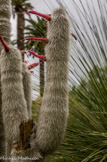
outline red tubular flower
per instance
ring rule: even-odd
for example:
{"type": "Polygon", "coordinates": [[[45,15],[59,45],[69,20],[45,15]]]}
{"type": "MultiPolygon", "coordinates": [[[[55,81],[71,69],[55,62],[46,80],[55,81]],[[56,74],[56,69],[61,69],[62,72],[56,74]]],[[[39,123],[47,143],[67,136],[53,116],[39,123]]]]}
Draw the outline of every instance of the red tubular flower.
{"type": "Polygon", "coordinates": [[[0,36],[0,40],[6,52],[8,52],[10,49],[9,48],[4,41],[2,37],[3,36],[0,36]]]}
{"type": "Polygon", "coordinates": [[[22,41],[26,40],[37,41],[43,42],[47,44],[48,43],[48,39],[46,38],[39,38],[27,37],[29,38],[25,38],[20,41],[22,41]]]}
{"type": "Polygon", "coordinates": [[[29,71],[30,70],[34,68],[40,64],[41,63],[32,63],[34,64],[30,64],[28,67],[29,71]]]}
{"type": "Polygon", "coordinates": [[[44,18],[49,21],[51,20],[51,16],[40,13],[32,10],[29,11],[24,13],[30,13],[35,14],[42,17],[43,18],[44,18]]]}
{"type": "MultiPolygon", "coordinates": [[[[51,21],[51,14],[47,15],[40,13],[36,11],[31,10],[24,13],[30,13],[35,14],[44,18],[49,21],[51,21]]],[[[77,40],[77,38],[72,32],[71,35],[75,38],[73,39],[77,40]]],[[[48,26],[48,23],[46,23],[46,26],[48,26]]]]}
{"type": "Polygon", "coordinates": [[[43,60],[44,61],[46,61],[46,56],[40,55],[39,55],[33,51],[29,50],[28,52],[34,56],[43,60]]]}

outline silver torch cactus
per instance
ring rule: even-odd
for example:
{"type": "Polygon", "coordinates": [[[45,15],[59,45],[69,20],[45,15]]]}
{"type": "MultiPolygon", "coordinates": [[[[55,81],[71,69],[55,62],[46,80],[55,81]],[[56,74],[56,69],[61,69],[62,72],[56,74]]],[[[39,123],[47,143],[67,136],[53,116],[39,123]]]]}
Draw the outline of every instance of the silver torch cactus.
{"type": "MultiPolygon", "coordinates": [[[[71,35],[70,30],[70,22],[68,17],[66,13],[63,8],[59,8],[54,11],[51,15],[47,15],[39,13],[35,11],[27,11],[30,13],[35,14],[41,16],[47,20],[48,22],[47,38],[35,38],[29,37],[22,40],[27,40],[40,41],[46,44],[45,51],[47,56],[41,56],[37,54],[32,51],[28,51],[43,61],[46,61],[46,80],[43,98],[42,99],[42,104],[40,110],[38,123],[32,125],[32,130],[29,137],[27,131],[26,133],[29,138],[28,145],[24,146],[23,150],[19,149],[16,141],[19,141],[20,133],[21,128],[29,127],[27,125],[23,125],[23,122],[28,122],[32,118],[31,105],[32,101],[31,92],[31,73],[28,71],[39,64],[35,63],[27,67],[22,61],[21,56],[21,52],[16,48],[10,44],[10,1],[0,0],[7,8],[9,12],[8,16],[4,13],[2,13],[5,20],[8,20],[6,25],[4,21],[4,26],[9,26],[8,30],[4,34],[0,31],[0,40],[4,48],[0,47],[2,49],[0,57],[0,63],[1,61],[0,69],[1,75],[0,109],[0,128],[3,132],[5,138],[6,146],[6,156],[16,157],[10,161],[15,162],[28,162],[30,157],[34,159],[31,161],[42,162],[44,161],[46,155],[51,153],[57,149],[63,139],[67,123],[68,113],[68,69],[70,38],[71,35]],[[16,142],[13,149],[14,140],[16,142]],[[29,158],[25,160],[26,156],[29,158]],[[3,128],[2,130],[1,125],[3,128]]],[[[2,23],[1,18],[0,14],[0,23],[2,23]]],[[[2,149],[0,145],[0,154],[2,149]]]]}

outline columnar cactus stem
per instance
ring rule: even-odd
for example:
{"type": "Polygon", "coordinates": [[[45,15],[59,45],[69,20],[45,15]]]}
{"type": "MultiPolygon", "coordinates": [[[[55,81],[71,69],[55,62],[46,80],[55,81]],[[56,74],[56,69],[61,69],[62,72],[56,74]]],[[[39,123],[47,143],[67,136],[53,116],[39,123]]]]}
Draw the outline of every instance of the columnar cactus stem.
{"type": "MultiPolygon", "coordinates": [[[[11,9],[11,0],[0,0],[0,35],[2,35],[7,43],[11,42],[10,41],[10,37],[11,27],[10,23],[11,9]]],[[[1,86],[1,78],[0,80],[0,157],[4,156],[5,154],[5,138],[3,122],[1,108],[2,104],[1,97],[2,99],[1,86]]],[[[0,55],[1,53],[1,49],[3,48],[0,43],[0,55]]],[[[0,79],[1,77],[1,66],[0,68],[0,79]]],[[[1,65],[1,60],[0,63],[1,65]]],[[[1,162],[3,161],[2,159],[1,162]]]]}
{"type": "MultiPolygon", "coordinates": [[[[27,69],[23,69],[23,79],[22,76],[22,70],[21,55],[19,51],[15,48],[14,47],[9,45],[9,49],[6,44],[10,44],[10,37],[11,27],[10,23],[11,9],[11,0],[0,0],[0,34],[4,37],[0,37],[1,42],[0,44],[0,54],[1,54],[0,59],[0,87],[0,157],[5,155],[5,151],[4,147],[5,141],[4,137],[6,136],[6,156],[9,157],[10,155],[13,143],[13,140],[17,140],[17,139],[19,132],[19,127],[20,123],[24,120],[29,120],[27,119],[31,117],[30,103],[31,102],[27,100],[27,95],[31,96],[29,95],[32,93],[28,94],[26,94],[28,89],[30,88],[29,85],[27,90],[25,90],[26,88],[25,86],[23,90],[23,84],[29,80],[29,76],[27,76],[27,74],[25,78],[25,73],[30,70],[27,69]],[[27,107],[29,107],[29,116],[28,114],[27,107]],[[1,52],[3,48],[4,46],[4,51],[1,52]],[[2,95],[1,92],[1,86],[2,88],[2,95]],[[4,126],[5,128],[5,135],[4,132],[4,126]],[[1,44],[2,42],[3,46],[1,44]],[[5,43],[3,40],[4,39],[5,43]],[[1,110],[2,107],[2,112],[1,110]]],[[[31,97],[28,99],[31,100],[31,97]]]]}
{"type": "MultiPolygon", "coordinates": [[[[11,0],[0,0],[0,35],[2,35],[4,39],[6,42],[6,43],[10,43],[10,39],[11,29],[10,21],[11,13],[11,0]]],[[[0,51],[2,47],[0,45],[0,51]]]]}
{"type": "Polygon", "coordinates": [[[58,146],[61,142],[64,136],[64,134],[67,122],[68,112],[68,64],[69,54],[70,34],[70,27],[69,20],[64,10],[62,9],[59,9],[55,10],[51,17],[51,21],[49,21],[48,26],[48,34],[47,32],[48,43],[46,46],[46,57],[47,61],[46,66],[46,81],[44,93],[42,101],[42,105],[40,111],[39,119],[37,127],[36,137],[31,139],[31,147],[36,151],[38,146],[40,152],[44,155],[45,155],[54,151],[58,146]]]}
{"type": "MultiPolygon", "coordinates": [[[[0,157],[3,157],[5,154],[5,140],[4,127],[3,123],[2,110],[1,111],[2,107],[2,99],[1,86],[1,67],[0,70],[0,157]]],[[[1,158],[1,162],[3,161],[1,158]]],[[[1,61],[0,63],[1,65],[1,61]]]]}
{"type": "Polygon", "coordinates": [[[28,115],[30,120],[32,117],[32,87],[31,78],[31,74],[29,70],[28,69],[28,68],[24,62],[22,65],[22,70],[23,68],[22,72],[23,76],[23,81],[24,93],[27,105],[28,115]]]}
{"type": "Polygon", "coordinates": [[[28,119],[28,114],[26,100],[25,100],[22,77],[22,63],[21,54],[19,50],[18,50],[14,47],[10,45],[9,46],[9,52],[7,52],[4,50],[2,50],[0,58],[1,58],[1,78],[2,96],[2,109],[3,121],[5,130],[6,140],[7,145],[6,146],[6,156],[9,157],[11,153],[13,142],[13,141],[17,141],[17,140],[19,133],[19,126],[22,121],[27,121],[28,119]]]}

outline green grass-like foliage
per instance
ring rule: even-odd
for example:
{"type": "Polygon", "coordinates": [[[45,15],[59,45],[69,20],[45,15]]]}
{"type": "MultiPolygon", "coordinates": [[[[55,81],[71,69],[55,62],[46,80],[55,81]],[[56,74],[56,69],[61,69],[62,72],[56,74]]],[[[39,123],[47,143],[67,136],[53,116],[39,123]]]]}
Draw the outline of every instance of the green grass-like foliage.
{"type": "Polygon", "coordinates": [[[94,70],[90,72],[91,74],[89,75],[91,75],[88,81],[83,81],[82,79],[80,86],[77,87],[79,88],[73,88],[72,92],[70,92],[70,99],[69,97],[70,105],[70,113],[67,130],[65,141],[65,142],[60,148],[60,152],[64,157],[66,156],[67,158],[70,157],[75,161],[79,162],[80,161],[86,162],[91,161],[102,161],[107,160],[107,99],[106,101],[107,95],[107,88],[102,87],[106,85],[107,85],[107,70],[105,69],[100,69],[96,67],[96,68],[102,76],[98,75],[96,77],[96,73],[94,70]],[[102,85],[102,80],[104,81],[104,85],[102,85]],[[102,78],[100,82],[100,77],[102,78]]]}

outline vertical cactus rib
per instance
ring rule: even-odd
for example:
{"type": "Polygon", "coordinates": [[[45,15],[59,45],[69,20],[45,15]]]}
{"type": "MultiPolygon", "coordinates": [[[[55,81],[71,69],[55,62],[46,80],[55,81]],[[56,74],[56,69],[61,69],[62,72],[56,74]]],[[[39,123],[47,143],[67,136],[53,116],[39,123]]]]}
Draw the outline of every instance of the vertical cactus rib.
{"type": "Polygon", "coordinates": [[[68,112],[68,64],[69,54],[70,34],[70,25],[68,17],[65,12],[61,7],[60,9],[56,9],[51,16],[51,21],[49,21],[48,26],[47,39],[48,37],[48,43],[46,46],[46,57],[47,61],[46,66],[46,81],[42,103],[40,111],[39,119],[37,129],[36,137],[35,142],[33,138],[31,141],[31,145],[34,149],[38,146],[40,150],[40,152],[44,154],[44,155],[52,152],[56,149],[62,140],[63,138],[67,122],[68,112]]]}

